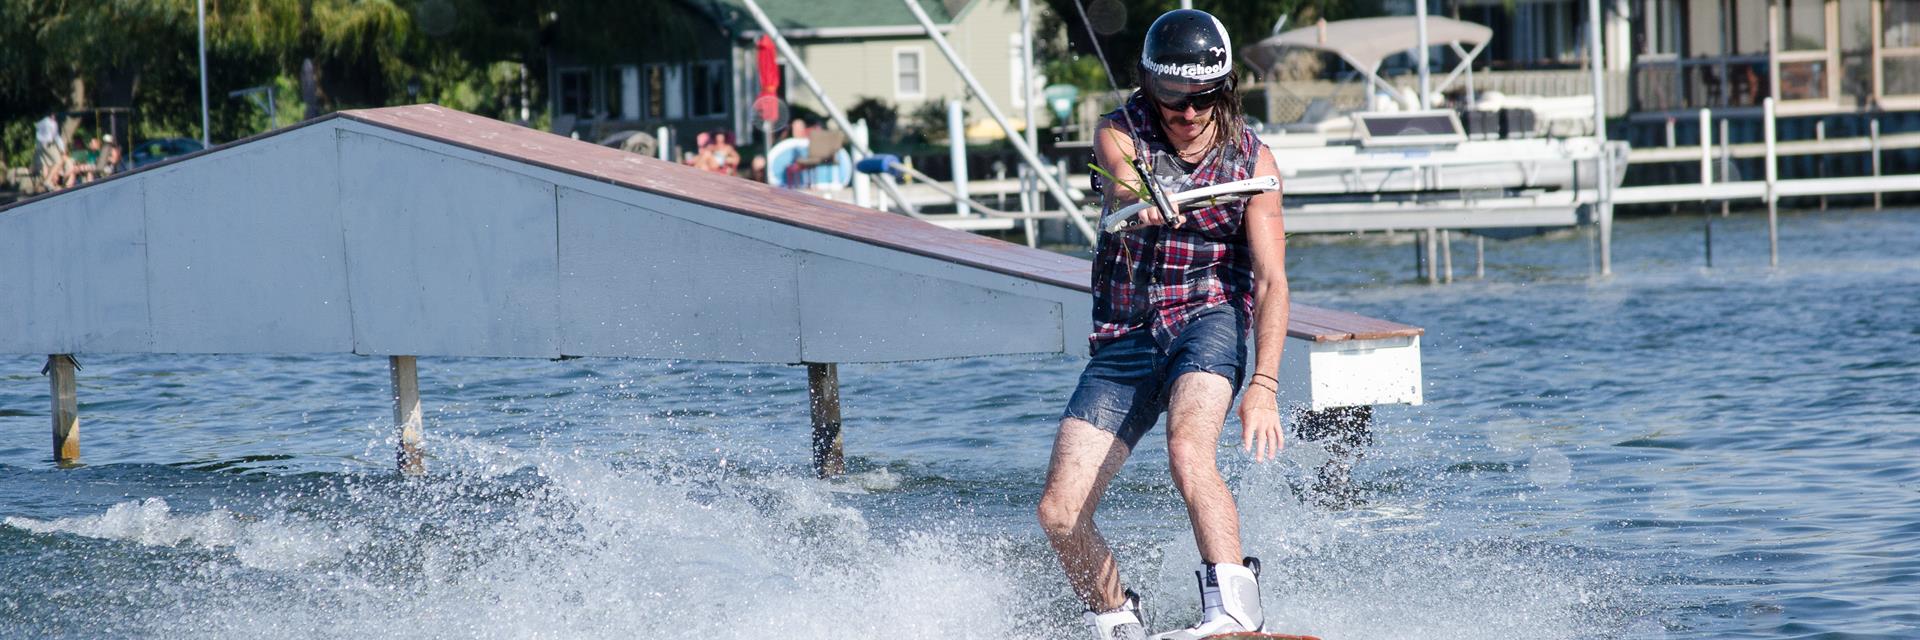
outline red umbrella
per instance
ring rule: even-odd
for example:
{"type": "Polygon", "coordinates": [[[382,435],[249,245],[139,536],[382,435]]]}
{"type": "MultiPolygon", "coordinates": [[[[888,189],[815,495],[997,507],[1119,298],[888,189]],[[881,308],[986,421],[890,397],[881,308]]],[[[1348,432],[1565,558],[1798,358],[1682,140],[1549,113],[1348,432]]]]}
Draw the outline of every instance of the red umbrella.
{"type": "Polygon", "coordinates": [[[777,54],[773,41],[769,36],[763,35],[758,41],[757,45],[758,53],[758,69],[760,81],[760,95],[774,95],[778,93],[781,80],[777,59],[777,54]]]}
{"type": "Polygon", "coordinates": [[[755,116],[769,132],[783,128],[785,119],[784,106],[778,97],[781,78],[774,42],[769,36],[763,35],[757,43],[757,64],[761,90],[759,96],[752,105],[755,116]]]}

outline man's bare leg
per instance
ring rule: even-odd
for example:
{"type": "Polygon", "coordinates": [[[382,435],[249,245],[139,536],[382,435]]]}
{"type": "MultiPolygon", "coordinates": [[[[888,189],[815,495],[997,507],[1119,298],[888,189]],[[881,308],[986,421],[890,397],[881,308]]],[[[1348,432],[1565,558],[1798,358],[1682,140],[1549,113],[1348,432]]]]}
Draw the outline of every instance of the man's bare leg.
{"type": "Polygon", "coordinates": [[[1131,451],[1116,435],[1074,417],[1061,420],[1045,485],[1038,509],[1039,520],[1060,560],[1074,590],[1093,610],[1109,610],[1121,607],[1125,597],[1118,575],[1117,565],[1108,546],[1094,525],[1094,514],[1110,480],[1121,468],[1131,451]]]}
{"type": "Polygon", "coordinates": [[[1239,564],[1242,560],[1237,506],[1218,469],[1216,455],[1220,434],[1233,397],[1231,383],[1220,375],[1203,372],[1189,372],[1176,379],[1170,393],[1168,437],[1169,458],[1174,483],[1186,502],[1197,545],[1203,562],[1239,564]]]}

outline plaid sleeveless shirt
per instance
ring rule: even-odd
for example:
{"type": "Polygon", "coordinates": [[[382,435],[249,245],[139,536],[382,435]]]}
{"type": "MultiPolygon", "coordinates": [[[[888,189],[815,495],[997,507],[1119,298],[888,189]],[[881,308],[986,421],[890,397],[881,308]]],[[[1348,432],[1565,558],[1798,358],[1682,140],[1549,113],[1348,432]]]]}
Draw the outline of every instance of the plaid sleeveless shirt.
{"type": "MultiPolygon", "coordinates": [[[[1139,330],[1149,330],[1160,347],[1165,350],[1193,317],[1212,307],[1231,304],[1246,318],[1252,318],[1253,300],[1252,252],[1243,228],[1246,200],[1186,212],[1186,220],[1178,226],[1153,226],[1129,232],[1101,232],[1093,267],[1093,331],[1089,339],[1091,349],[1139,330]]],[[[1175,153],[1157,123],[1156,110],[1143,92],[1136,91],[1124,106],[1135,125],[1129,125],[1118,109],[1103,116],[1132,133],[1138,151],[1143,148],[1153,159],[1148,168],[1169,193],[1253,177],[1262,144],[1254,132],[1243,127],[1237,140],[1209,153],[1188,173],[1174,163],[1175,153]]],[[[1104,193],[1104,181],[1096,172],[1092,187],[1104,193]]],[[[1102,211],[1114,206],[1108,201],[1102,211]]]]}

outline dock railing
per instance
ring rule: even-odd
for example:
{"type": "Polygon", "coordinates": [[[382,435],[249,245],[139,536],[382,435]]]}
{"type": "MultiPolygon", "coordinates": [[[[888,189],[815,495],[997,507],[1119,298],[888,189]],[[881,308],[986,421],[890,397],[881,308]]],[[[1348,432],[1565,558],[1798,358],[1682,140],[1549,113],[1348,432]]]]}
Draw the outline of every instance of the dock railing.
{"type": "Polygon", "coordinates": [[[1709,108],[1697,111],[1699,133],[1717,132],[1717,141],[1708,135],[1696,135],[1696,143],[1687,147],[1679,146],[1670,132],[1667,147],[1633,148],[1629,161],[1636,164],[1699,162],[1700,176],[1699,182],[1619,188],[1614,195],[1617,204],[1642,204],[1692,202],[1720,202],[1724,211],[1727,201],[1757,199],[1768,207],[1770,263],[1778,266],[1778,208],[1782,197],[1822,197],[1848,195],[1873,195],[1875,208],[1882,206],[1884,193],[1920,192],[1920,174],[1883,175],[1883,152],[1890,148],[1903,149],[1920,148],[1920,133],[1906,133],[1883,137],[1877,120],[1870,120],[1866,138],[1827,138],[1824,125],[1816,125],[1814,139],[1783,142],[1778,141],[1778,119],[1773,98],[1766,98],[1761,101],[1762,141],[1751,143],[1729,144],[1726,124],[1729,118],[1717,118],[1709,108]],[[1808,178],[1780,179],[1780,157],[1788,155],[1825,155],[1863,152],[1869,154],[1869,176],[1819,176],[1808,178]],[[1760,158],[1764,177],[1760,180],[1729,181],[1731,161],[1737,158],[1760,158]],[[1720,177],[1715,179],[1717,159],[1720,177]]]}

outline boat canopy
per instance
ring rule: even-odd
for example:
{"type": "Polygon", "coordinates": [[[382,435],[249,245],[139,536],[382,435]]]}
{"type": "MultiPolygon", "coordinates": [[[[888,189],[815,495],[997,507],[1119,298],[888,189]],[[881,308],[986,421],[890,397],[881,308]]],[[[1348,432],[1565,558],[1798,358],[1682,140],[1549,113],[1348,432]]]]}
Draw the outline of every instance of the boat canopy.
{"type": "MultiPolygon", "coordinates": [[[[1242,51],[1243,59],[1262,73],[1272,68],[1289,49],[1300,48],[1323,51],[1336,54],[1358,69],[1375,73],[1385,58],[1418,47],[1418,18],[1411,16],[1389,16],[1325,22],[1284,32],[1267,38],[1242,51]]],[[[1426,20],[1429,45],[1450,45],[1476,48],[1490,40],[1493,32],[1488,26],[1430,15],[1426,20]]]]}

